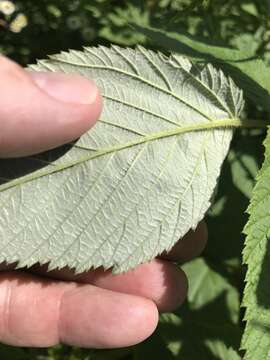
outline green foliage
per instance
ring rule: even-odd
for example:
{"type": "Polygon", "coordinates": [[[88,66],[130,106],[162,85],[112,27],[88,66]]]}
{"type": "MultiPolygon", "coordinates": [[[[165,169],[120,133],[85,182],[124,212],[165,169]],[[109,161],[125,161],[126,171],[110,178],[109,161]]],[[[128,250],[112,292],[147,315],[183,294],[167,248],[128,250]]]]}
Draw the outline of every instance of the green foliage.
{"type": "Polygon", "coordinates": [[[248,265],[247,275],[245,279],[246,283],[243,302],[247,309],[245,315],[245,320],[247,321],[246,330],[243,337],[242,346],[246,351],[245,359],[268,359],[270,355],[270,338],[269,334],[270,324],[270,316],[269,303],[270,293],[268,285],[267,287],[270,262],[269,241],[270,232],[269,231],[269,206],[270,208],[269,195],[270,159],[270,134],[269,131],[265,143],[265,159],[262,167],[257,176],[257,181],[248,210],[250,216],[247,224],[245,228],[245,232],[247,236],[243,256],[243,262],[248,265]]]}
{"type": "Polygon", "coordinates": [[[190,281],[190,285],[188,299],[188,304],[179,309],[175,315],[166,314],[161,317],[160,331],[168,347],[177,359],[197,359],[199,353],[202,360],[215,359],[214,354],[218,349],[220,345],[220,337],[224,343],[224,355],[231,347],[237,349],[240,341],[241,331],[238,325],[239,315],[239,296],[237,291],[229,282],[225,277],[218,273],[217,269],[213,270],[206,260],[199,258],[185,265],[184,268],[190,281]],[[175,332],[172,328],[177,328],[177,333],[180,340],[175,340],[175,332]],[[190,312],[194,313],[191,320],[189,317],[190,312]]]}
{"type": "MultiPolygon", "coordinates": [[[[79,1],[57,0],[48,1],[18,0],[13,14],[0,14],[0,50],[25,65],[45,56],[68,48],[81,49],[82,45],[91,45],[113,43],[126,46],[142,44],[155,50],[175,50],[191,57],[200,63],[209,59],[231,76],[243,90],[247,101],[242,118],[262,121],[269,119],[269,72],[270,4],[268,0],[162,0],[158,1],[148,0],[83,0],[79,1]],[[16,20],[19,14],[25,15],[25,21],[18,24],[16,20]]],[[[242,358],[244,353],[238,350],[244,327],[239,304],[243,291],[244,269],[241,265],[241,252],[244,240],[241,232],[247,220],[246,209],[248,205],[257,172],[262,162],[264,130],[239,129],[235,132],[207,218],[209,233],[209,244],[202,257],[184,266],[192,285],[187,303],[175,313],[161,315],[160,326],[155,334],[141,345],[117,351],[104,351],[84,350],[61,346],[50,349],[17,349],[0,346],[0,357],[4,359],[71,360],[143,359],[154,356],[158,359],[181,359],[234,360],[242,358]]],[[[259,181],[253,196],[250,220],[246,230],[248,234],[245,251],[245,260],[248,264],[247,285],[243,304],[248,307],[246,315],[248,323],[242,346],[247,350],[245,358],[254,360],[269,359],[265,353],[270,335],[266,326],[269,322],[268,270],[269,266],[268,245],[266,238],[269,233],[267,221],[260,233],[255,230],[268,213],[269,209],[265,204],[261,210],[257,204],[267,172],[268,159],[259,175],[259,181]],[[258,247],[256,238],[261,241],[258,247]],[[263,326],[256,326],[263,321],[263,326]],[[258,342],[258,337],[265,345],[258,342]]],[[[266,181],[265,195],[269,187],[266,181]]]]}
{"type": "Polygon", "coordinates": [[[244,91],[246,96],[255,103],[264,107],[268,110],[270,109],[270,78],[264,75],[268,70],[266,63],[263,59],[256,57],[252,49],[245,49],[239,50],[215,45],[210,43],[205,39],[199,39],[186,33],[173,33],[166,31],[162,31],[158,29],[136,26],[134,27],[140,31],[161,47],[165,49],[183,54],[190,58],[197,63],[206,62],[210,62],[223,69],[228,75],[232,76],[235,81],[244,91]]]}

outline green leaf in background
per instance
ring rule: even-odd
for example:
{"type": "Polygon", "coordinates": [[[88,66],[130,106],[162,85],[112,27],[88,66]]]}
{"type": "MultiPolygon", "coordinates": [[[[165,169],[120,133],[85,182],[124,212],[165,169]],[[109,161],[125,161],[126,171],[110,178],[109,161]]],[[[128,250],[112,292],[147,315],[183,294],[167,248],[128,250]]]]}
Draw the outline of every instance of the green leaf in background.
{"type": "Polygon", "coordinates": [[[269,276],[270,262],[270,245],[269,241],[270,233],[270,196],[269,188],[270,168],[270,133],[268,129],[268,134],[264,144],[265,146],[265,159],[262,167],[257,177],[257,181],[250,204],[248,208],[249,220],[245,228],[245,232],[247,236],[243,256],[243,261],[248,267],[246,277],[246,284],[244,293],[243,304],[246,308],[245,318],[246,322],[246,326],[242,342],[242,346],[245,351],[245,360],[266,359],[270,359],[270,298],[269,276]]]}
{"type": "Polygon", "coordinates": [[[185,55],[197,62],[205,61],[210,62],[221,68],[224,72],[232,77],[236,83],[244,92],[246,96],[256,104],[260,105],[269,111],[270,109],[270,85],[269,68],[262,59],[254,56],[253,52],[243,49],[242,51],[230,48],[215,45],[207,39],[200,39],[189,34],[181,32],[169,32],[154,28],[140,26],[133,23],[136,30],[140,31],[156,44],[164,49],[185,55]]]}
{"type": "Polygon", "coordinates": [[[169,250],[190,228],[195,229],[208,208],[221,166],[229,147],[233,126],[241,126],[239,115],[243,106],[242,93],[231,80],[210,65],[199,68],[177,54],[169,58],[140,47],[135,50],[129,49],[99,47],[86,49],[82,52],[73,51],[54,56],[49,61],[40,61],[34,69],[76,73],[95,80],[102,92],[104,100],[104,110],[100,120],[93,129],[79,139],[70,149],[64,148],[33,158],[12,161],[3,159],[0,163],[1,173],[4,182],[0,187],[1,208],[0,213],[0,261],[18,262],[20,266],[29,266],[38,262],[42,264],[50,262],[50,269],[68,266],[80,272],[96,267],[114,268],[116,272],[125,271],[156,256],[165,250],[169,250]]]}
{"type": "Polygon", "coordinates": [[[150,16],[149,9],[144,9],[136,3],[134,4],[126,2],[125,6],[122,4],[119,6],[110,7],[111,12],[106,16],[108,17],[102,19],[103,26],[101,30],[99,35],[112,43],[116,43],[120,45],[124,45],[128,46],[137,45],[143,42],[145,38],[145,36],[139,32],[135,32],[127,25],[130,19],[132,19],[137,22],[143,25],[149,25],[150,21],[150,16]]]}
{"type": "Polygon", "coordinates": [[[230,347],[231,348],[227,348],[223,342],[218,340],[214,343],[209,341],[206,342],[211,351],[213,355],[212,360],[215,356],[216,359],[223,360],[241,360],[241,358],[240,356],[235,350],[230,347]]]}

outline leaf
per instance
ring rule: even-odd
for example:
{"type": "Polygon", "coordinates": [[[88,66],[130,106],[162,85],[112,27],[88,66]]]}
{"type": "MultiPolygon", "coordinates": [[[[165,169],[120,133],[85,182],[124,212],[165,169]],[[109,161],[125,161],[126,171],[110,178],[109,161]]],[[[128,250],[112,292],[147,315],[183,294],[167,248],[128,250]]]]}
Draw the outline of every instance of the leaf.
{"type": "Polygon", "coordinates": [[[234,151],[232,151],[229,160],[231,164],[233,180],[236,187],[248,198],[250,198],[250,195],[254,186],[254,180],[258,170],[258,165],[255,156],[251,154],[238,154],[234,151]]]}
{"type": "Polygon", "coordinates": [[[268,134],[264,143],[265,147],[265,159],[262,167],[257,176],[257,182],[254,188],[251,202],[248,208],[249,218],[248,222],[244,230],[247,236],[243,256],[243,262],[248,265],[246,277],[246,284],[244,293],[243,304],[246,308],[245,318],[246,322],[246,326],[242,342],[243,349],[246,350],[245,360],[268,359],[270,356],[270,339],[269,335],[270,329],[270,289],[269,285],[270,253],[269,239],[270,235],[270,215],[269,211],[270,207],[269,187],[270,169],[270,132],[268,128],[268,134]]]}
{"type": "Polygon", "coordinates": [[[20,266],[30,266],[36,262],[45,263],[50,262],[49,269],[69,266],[79,272],[101,266],[108,268],[113,267],[115,272],[125,271],[151,259],[165,250],[169,250],[190,228],[195,229],[209,207],[211,196],[232,136],[232,127],[240,125],[239,115],[243,106],[242,93],[231,80],[210,65],[205,66],[200,69],[178,55],[168,58],[139,47],[135,50],[129,49],[99,47],[95,48],[86,48],[84,52],[73,51],[54,56],[48,61],[41,61],[33,69],[76,73],[95,80],[102,92],[104,100],[104,110],[100,120],[93,129],[79,139],[73,146],[50,152],[42,156],[14,161],[0,161],[1,177],[11,179],[0,186],[0,261],[18,262],[20,266]]]}
{"type": "MultiPolygon", "coordinates": [[[[221,275],[221,271],[213,270],[204,258],[198,258],[184,265],[183,269],[187,275],[190,283],[189,287],[188,300],[192,309],[197,310],[214,301],[220,296],[225,294],[225,302],[230,312],[221,312],[227,321],[220,316],[217,316],[219,311],[218,309],[213,307],[212,315],[215,322],[220,324],[232,322],[232,323],[237,324],[239,313],[239,296],[237,290],[221,275]]],[[[210,326],[209,324],[205,324],[202,326],[210,326]]],[[[216,269],[220,269],[218,265],[216,269]]]]}
{"type": "Polygon", "coordinates": [[[144,35],[138,32],[134,32],[128,25],[129,20],[132,19],[137,22],[144,25],[148,25],[150,21],[150,14],[149,9],[146,8],[144,9],[140,6],[131,3],[125,2],[126,3],[119,6],[109,6],[106,13],[106,17],[103,16],[104,13],[101,13],[102,23],[103,25],[100,31],[99,36],[106,39],[111,43],[116,43],[120,45],[126,45],[130,46],[139,44],[144,41],[144,35]]]}
{"type": "Polygon", "coordinates": [[[218,340],[214,342],[207,342],[209,347],[212,352],[213,356],[215,356],[216,359],[223,360],[241,360],[241,359],[239,355],[235,350],[231,348],[227,348],[223,342],[218,340]]]}
{"type": "Polygon", "coordinates": [[[239,50],[215,45],[207,39],[201,39],[183,32],[170,32],[141,25],[133,24],[136,30],[142,33],[164,49],[176,52],[189,57],[193,60],[198,62],[205,61],[210,62],[221,68],[227,74],[233,78],[236,83],[244,92],[247,97],[257,105],[261,105],[264,109],[270,110],[270,85],[269,68],[263,60],[255,56],[252,52],[239,50]]]}

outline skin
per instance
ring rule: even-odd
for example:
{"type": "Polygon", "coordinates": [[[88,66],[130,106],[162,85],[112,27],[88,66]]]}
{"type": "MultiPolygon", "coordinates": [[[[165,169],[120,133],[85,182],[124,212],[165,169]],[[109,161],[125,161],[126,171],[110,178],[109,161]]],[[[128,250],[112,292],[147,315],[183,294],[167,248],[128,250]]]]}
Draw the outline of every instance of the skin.
{"type": "MultiPolygon", "coordinates": [[[[83,347],[102,348],[111,348],[128,346],[141,342],[153,333],[157,324],[159,311],[170,311],[182,304],[187,294],[187,280],[184,273],[174,262],[186,262],[199,254],[206,244],[207,232],[205,224],[201,222],[195,232],[190,232],[167,254],[163,254],[158,258],[127,273],[115,276],[102,268],[75,276],[69,269],[47,272],[45,267],[35,266],[29,270],[14,270],[3,263],[0,269],[0,343],[19,346],[46,347],[61,343],[83,347]]],[[[52,73],[36,73],[25,70],[5,57],[0,56],[1,95],[0,100],[0,157],[5,158],[29,155],[53,148],[77,138],[94,125],[102,110],[102,99],[95,84],[81,77],[52,73]]]]}

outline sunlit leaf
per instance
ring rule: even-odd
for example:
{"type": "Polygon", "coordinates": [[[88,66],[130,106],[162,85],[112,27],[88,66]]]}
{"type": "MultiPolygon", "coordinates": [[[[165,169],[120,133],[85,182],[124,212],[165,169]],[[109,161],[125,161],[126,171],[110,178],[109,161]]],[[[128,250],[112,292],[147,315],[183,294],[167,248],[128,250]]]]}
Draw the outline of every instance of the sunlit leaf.
{"type": "Polygon", "coordinates": [[[99,47],[86,49],[82,52],[73,51],[54,56],[49,60],[40,62],[34,69],[76,73],[95,80],[102,92],[104,100],[104,111],[97,125],[78,140],[73,146],[50,152],[40,157],[0,162],[1,176],[4,182],[0,187],[0,261],[19,262],[19,266],[29,266],[37,262],[44,263],[50,262],[50,269],[68,266],[79,272],[95,267],[103,266],[107,268],[113,267],[116,272],[125,271],[151,259],[165,250],[169,250],[190,228],[195,229],[209,207],[212,194],[231,140],[232,127],[241,125],[239,114],[243,106],[242,94],[232,81],[210,65],[199,68],[180,56],[174,55],[169,58],[140,47],[135,50],[129,49],[99,47]]]}
{"type": "Polygon", "coordinates": [[[262,167],[258,174],[256,183],[248,210],[250,216],[247,224],[245,228],[245,232],[247,236],[243,256],[243,262],[248,265],[244,295],[243,304],[246,308],[245,318],[246,322],[246,326],[243,338],[242,346],[245,351],[246,349],[245,360],[269,359],[270,355],[270,338],[269,334],[270,328],[270,298],[269,275],[270,253],[269,239],[270,235],[270,196],[269,186],[270,170],[270,134],[268,129],[268,134],[264,144],[265,146],[265,159],[262,167]]]}

